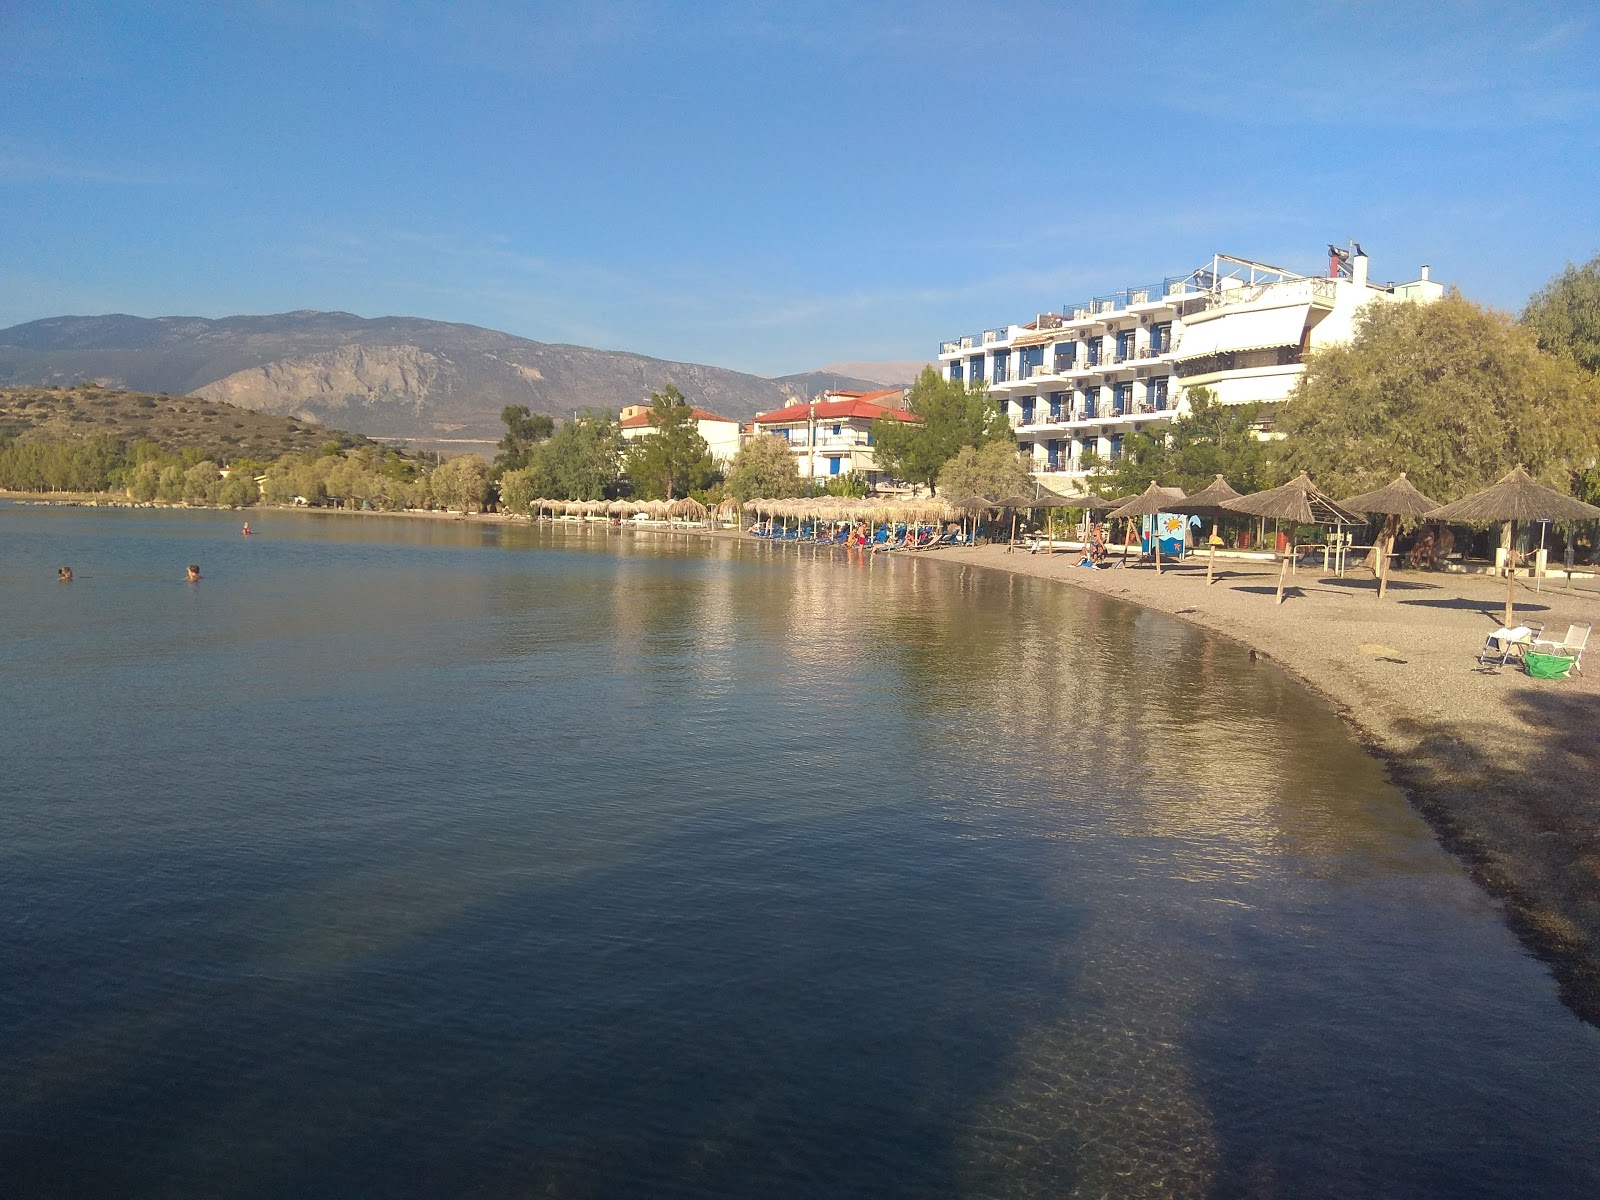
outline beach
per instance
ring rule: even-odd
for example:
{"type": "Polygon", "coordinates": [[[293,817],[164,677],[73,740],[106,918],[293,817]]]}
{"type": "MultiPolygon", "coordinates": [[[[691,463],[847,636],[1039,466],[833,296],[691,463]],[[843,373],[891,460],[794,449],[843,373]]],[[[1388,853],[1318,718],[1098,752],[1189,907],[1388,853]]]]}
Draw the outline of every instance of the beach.
{"type": "MultiPolygon", "coordinates": [[[[1341,578],[1304,565],[1290,577],[1284,604],[1276,604],[1277,565],[1219,560],[1216,583],[1207,586],[1203,557],[1157,572],[1149,565],[1099,570],[1076,567],[1077,553],[1034,554],[992,545],[941,549],[922,558],[1051,579],[1127,600],[1233,638],[1293,674],[1334,704],[1450,850],[1504,907],[1508,921],[1529,949],[1552,966],[1566,1003],[1585,1020],[1600,1025],[1600,670],[1586,658],[1587,673],[1556,682],[1531,678],[1517,665],[1481,668],[1474,656],[1504,615],[1505,583],[1491,576],[1433,572],[1397,572],[1380,602],[1370,573],[1356,568],[1341,578]]],[[[1546,637],[1560,638],[1569,623],[1600,623],[1600,597],[1592,580],[1568,588],[1558,577],[1546,579],[1540,592],[1519,579],[1515,593],[1518,621],[1544,623],[1546,637]]]]}

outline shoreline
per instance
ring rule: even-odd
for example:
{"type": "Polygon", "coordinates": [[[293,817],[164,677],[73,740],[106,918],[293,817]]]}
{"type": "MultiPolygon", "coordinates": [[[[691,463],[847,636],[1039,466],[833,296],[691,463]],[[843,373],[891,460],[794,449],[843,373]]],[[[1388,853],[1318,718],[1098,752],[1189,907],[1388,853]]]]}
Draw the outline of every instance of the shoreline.
{"type": "MultiPolygon", "coordinates": [[[[1600,1028],[1600,663],[1564,681],[1537,681],[1515,667],[1480,669],[1474,655],[1502,616],[1506,586],[1493,576],[1397,570],[1381,602],[1370,573],[1354,567],[1342,579],[1307,566],[1291,576],[1283,605],[1274,604],[1278,567],[1234,560],[1218,566],[1215,584],[1207,586],[1203,557],[1165,566],[1160,576],[1149,565],[1096,571],[1075,567],[1076,553],[1034,554],[1000,545],[895,554],[1043,579],[1120,599],[1219,635],[1270,661],[1327,702],[1476,883],[1501,905],[1506,921],[1527,950],[1549,966],[1564,1004],[1581,1019],[1600,1028]]],[[[1558,639],[1568,624],[1600,624],[1600,589],[1548,581],[1542,592],[1519,582],[1517,612],[1558,639]]],[[[255,506],[237,512],[416,518],[499,525],[536,524],[534,519],[501,513],[395,512],[255,506]]],[[[627,522],[631,531],[744,540],[742,530],[627,522]]],[[[559,521],[552,526],[591,530],[598,522],[559,521]]]]}
{"type": "MultiPolygon", "coordinates": [[[[948,562],[1059,582],[1126,601],[1218,634],[1269,660],[1326,701],[1478,885],[1500,904],[1508,924],[1527,950],[1550,967],[1564,1004],[1581,1019],[1600,1028],[1600,685],[1594,670],[1557,682],[1528,678],[1519,667],[1480,669],[1474,656],[1488,633],[1499,626],[1505,585],[1492,577],[1397,571],[1380,603],[1370,573],[1349,570],[1344,579],[1305,569],[1292,576],[1283,606],[1274,603],[1277,569],[1218,568],[1216,584],[1207,587],[1203,558],[1157,574],[1149,566],[1093,571],[1071,565],[1077,555],[1034,555],[1002,545],[937,551],[948,562]]],[[[1518,588],[1517,610],[1558,638],[1568,623],[1600,623],[1600,595],[1588,590],[1518,588]]]]}

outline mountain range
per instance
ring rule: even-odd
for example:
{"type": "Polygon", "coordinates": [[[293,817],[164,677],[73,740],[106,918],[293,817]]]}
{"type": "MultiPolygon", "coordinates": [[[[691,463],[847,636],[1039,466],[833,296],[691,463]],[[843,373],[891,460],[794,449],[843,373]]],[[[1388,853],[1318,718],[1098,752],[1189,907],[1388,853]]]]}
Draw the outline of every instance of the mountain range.
{"type": "MultiPolygon", "coordinates": [[[[557,417],[588,408],[616,410],[672,383],[694,404],[741,420],[830,389],[867,391],[912,380],[855,377],[828,369],[768,379],[708,365],[667,361],[632,353],[534,341],[475,326],[407,317],[363,318],[344,312],[300,312],[210,319],[193,317],[67,316],[47,318],[0,330],[0,386],[61,386],[85,381],[146,392],[189,395],[373,436],[425,440],[495,439],[503,432],[500,410],[514,403],[557,417]]],[[[886,364],[896,374],[904,364],[886,364]]]]}

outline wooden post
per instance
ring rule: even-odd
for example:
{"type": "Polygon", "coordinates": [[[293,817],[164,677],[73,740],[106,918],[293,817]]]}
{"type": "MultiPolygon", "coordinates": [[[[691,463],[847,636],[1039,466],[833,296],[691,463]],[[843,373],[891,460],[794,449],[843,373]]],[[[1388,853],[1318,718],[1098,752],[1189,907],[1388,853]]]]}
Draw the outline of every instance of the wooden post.
{"type": "Polygon", "coordinates": [[[1161,573],[1161,558],[1160,537],[1159,516],[1154,514],[1151,518],[1152,522],[1152,534],[1155,569],[1158,577],[1161,573]]]}
{"type": "Polygon", "coordinates": [[[1289,558],[1284,556],[1280,570],[1280,578],[1278,584],[1276,598],[1276,603],[1280,605],[1283,601],[1286,578],[1289,566],[1289,558]]]}
{"type": "Polygon", "coordinates": [[[1513,519],[1509,524],[1506,558],[1506,568],[1507,588],[1506,601],[1503,626],[1508,629],[1513,628],[1514,606],[1513,592],[1514,588],[1514,548],[1516,523],[1513,519]]]}

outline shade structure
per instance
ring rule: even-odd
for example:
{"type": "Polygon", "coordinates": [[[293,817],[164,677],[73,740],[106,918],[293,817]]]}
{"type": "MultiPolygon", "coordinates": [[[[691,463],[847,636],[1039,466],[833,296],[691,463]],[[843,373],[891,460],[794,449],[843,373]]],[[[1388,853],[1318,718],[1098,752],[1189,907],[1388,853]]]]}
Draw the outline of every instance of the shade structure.
{"type": "Polygon", "coordinates": [[[1209,517],[1213,520],[1213,532],[1208,544],[1207,581],[1209,587],[1215,580],[1215,562],[1216,546],[1220,540],[1217,531],[1216,523],[1221,517],[1235,514],[1225,506],[1228,502],[1242,498],[1240,494],[1228,484],[1223,475],[1218,473],[1210,485],[1188,496],[1181,502],[1171,506],[1167,511],[1194,516],[1209,517]]]}
{"type": "Polygon", "coordinates": [[[1344,507],[1354,512],[1409,517],[1421,517],[1440,507],[1438,503],[1419,491],[1402,472],[1394,481],[1382,488],[1341,501],[1344,507]]]}
{"type": "Polygon", "coordinates": [[[1411,484],[1403,471],[1394,481],[1382,488],[1344,500],[1344,506],[1358,512],[1386,515],[1386,519],[1377,550],[1378,579],[1377,598],[1382,599],[1386,592],[1388,576],[1400,519],[1404,517],[1418,518],[1439,506],[1411,484]]]}
{"type": "Polygon", "coordinates": [[[1225,502],[1222,507],[1227,511],[1290,521],[1300,524],[1363,524],[1362,516],[1339,503],[1315,486],[1308,475],[1302,472],[1297,478],[1277,488],[1244,496],[1237,500],[1225,502]]]}
{"type": "Polygon", "coordinates": [[[1540,520],[1563,521],[1600,519],[1600,509],[1538,483],[1519,465],[1491,487],[1458,501],[1435,508],[1423,514],[1427,519],[1468,523],[1540,520]]]}
{"type": "Polygon", "coordinates": [[[1228,484],[1223,475],[1217,474],[1211,484],[1162,510],[1182,514],[1214,517],[1232,514],[1232,510],[1225,507],[1227,502],[1242,498],[1240,494],[1228,484]]]}
{"type": "Polygon", "coordinates": [[[705,505],[691,497],[686,497],[670,503],[668,511],[670,516],[685,518],[693,520],[703,520],[706,516],[708,511],[705,505]]]}
{"type": "Polygon", "coordinates": [[[1115,502],[1106,499],[1093,493],[1087,492],[1083,493],[1065,495],[1060,498],[1059,507],[1092,511],[1102,511],[1115,507],[1115,502]]]}
{"type": "MultiPolygon", "coordinates": [[[[1510,522],[1510,539],[1507,545],[1514,545],[1516,521],[1541,520],[1562,521],[1600,519],[1600,509],[1537,483],[1518,465],[1493,486],[1463,499],[1434,509],[1423,515],[1430,520],[1481,523],[1510,522]]],[[[1508,629],[1512,626],[1514,611],[1514,572],[1508,559],[1506,567],[1507,589],[1503,623],[1508,629]]]]}
{"type": "Polygon", "coordinates": [[[946,498],[946,502],[953,508],[968,512],[976,512],[988,510],[999,507],[996,501],[987,497],[969,493],[946,498]]]}
{"type": "Polygon", "coordinates": [[[1108,514],[1111,519],[1118,519],[1154,515],[1161,512],[1176,511],[1172,506],[1183,501],[1185,497],[1181,489],[1161,487],[1152,481],[1145,491],[1122,504],[1108,514]]]}
{"type": "MultiPolygon", "coordinates": [[[[1153,516],[1161,512],[1171,511],[1171,505],[1185,499],[1182,489],[1161,487],[1152,481],[1144,492],[1128,500],[1107,514],[1112,519],[1129,519],[1137,517],[1153,516]]],[[[1160,540],[1159,530],[1153,538],[1154,561],[1157,574],[1161,573],[1160,540]]]]}
{"type": "MultiPolygon", "coordinates": [[[[1304,524],[1357,525],[1363,523],[1363,518],[1340,504],[1316,487],[1308,475],[1302,472],[1297,478],[1276,488],[1224,502],[1224,510],[1304,524]]],[[[1277,602],[1282,604],[1286,578],[1292,558],[1298,555],[1283,557],[1277,591],[1277,602]]]]}

